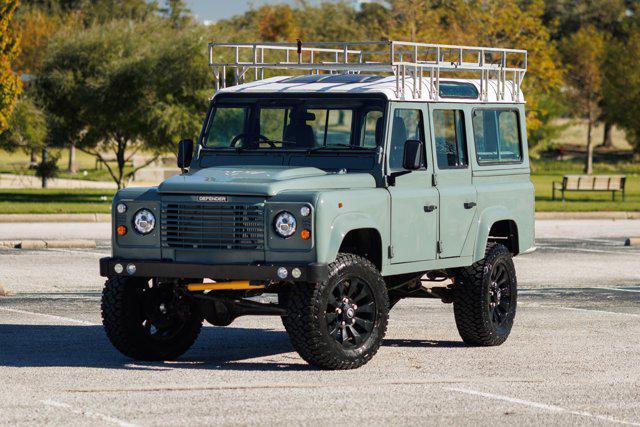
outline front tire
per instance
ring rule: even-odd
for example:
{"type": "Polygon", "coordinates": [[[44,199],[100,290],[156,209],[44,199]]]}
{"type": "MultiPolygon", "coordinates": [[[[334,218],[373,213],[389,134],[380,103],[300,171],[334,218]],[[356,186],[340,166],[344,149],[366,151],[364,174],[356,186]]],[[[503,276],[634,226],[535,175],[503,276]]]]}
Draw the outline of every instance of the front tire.
{"type": "Polygon", "coordinates": [[[134,359],[149,361],[171,360],[178,357],[188,350],[195,341],[202,327],[202,316],[196,306],[189,301],[176,295],[172,286],[155,283],[151,285],[147,279],[113,277],[108,279],[103,290],[101,308],[104,328],[111,343],[124,355],[134,359]]]}
{"type": "Polygon", "coordinates": [[[388,320],[389,300],[385,283],[377,268],[367,259],[351,254],[339,254],[336,261],[329,265],[329,277],[326,281],[315,284],[295,284],[285,299],[289,313],[283,317],[283,322],[295,349],[306,362],[323,369],[352,369],[360,367],[369,361],[379,349],[385,334],[388,320]]]}
{"type": "Polygon", "coordinates": [[[469,267],[458,270],[455,275],[454,312],[457,328],[461,337],[466,344],[476,346],[496,346],[501,344],[508,338],[515,318],[517,302],[517,283],[515,270],[510,252],[503,244],[490,243],[487,247],[484,259],[475,263],[469,267]]]}

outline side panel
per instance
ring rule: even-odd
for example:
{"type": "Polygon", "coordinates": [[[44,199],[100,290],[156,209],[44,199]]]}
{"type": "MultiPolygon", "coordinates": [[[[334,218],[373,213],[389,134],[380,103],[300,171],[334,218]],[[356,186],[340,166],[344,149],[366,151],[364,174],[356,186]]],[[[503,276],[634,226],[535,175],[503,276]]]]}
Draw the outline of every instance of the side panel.
{"type": "Polygon", "coordinates": [[[381,188],[363,190],[333,191],[320,192],[315,203],[315,229],[324,231],[317,233],[315,243],[318,263],[330,263],[336,259],[341,243],[349,231],[364,228],[370,228],[376,230],[380,235],[382,243],[382,265],[389,263],[386,249],[389,244],[389,234],[388,218],[390,206],[390,198],[388,190],[381,188]]]}
{"type": "Polygon", "coordinates": [[[473,182],[478,192],[478,229],[473,257],[475,261],[483,258],[489,230],[494,223],[501,220],[513,220],[517,225],[519,252],[521,253],[534,246],[534,238],[535,218],[534,209],[535,201],[534,188],[530,178],[530,165],[529,161],[524,106],[520,104],[514,105],[492,104],[479,106],[475,109],[488,108],[517,110],[519,119],[519,128],[522,157],[522,161],[502,164],[488,164],[480,165],[475,154],[475,146],[469,148],[474,149],[474,154],[471,158],[473,169],[473,182]]]}

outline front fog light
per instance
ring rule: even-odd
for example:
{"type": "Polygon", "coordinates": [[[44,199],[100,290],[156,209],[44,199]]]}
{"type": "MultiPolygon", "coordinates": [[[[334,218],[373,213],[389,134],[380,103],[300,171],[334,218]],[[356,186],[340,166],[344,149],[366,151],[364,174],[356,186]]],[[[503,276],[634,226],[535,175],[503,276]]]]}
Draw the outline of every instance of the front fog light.
{"type": "Polygon", "coordinates": [[[150,210],[146,209],[141,209],[135,214],[133,222],[135,230],[139,233],[143,235],[149,234],[155,227],[156,219],[154,215],[150,210]]]}
{"type": "Polygon", "coordinates": [[[296,231],[297,226],[297,222],[295,216],[289,212],[283,211],[276,216],[274,224],[274,227],[276,231],[281,237],[286,238],[292,236],[296,231]]]}
{"type": "Polygon", "coordinates": [[[277,269],[277,274],[279,278],[284,279],[288,276],[288,272],[286,268],[285,267],[281,267],[277,269]]]}

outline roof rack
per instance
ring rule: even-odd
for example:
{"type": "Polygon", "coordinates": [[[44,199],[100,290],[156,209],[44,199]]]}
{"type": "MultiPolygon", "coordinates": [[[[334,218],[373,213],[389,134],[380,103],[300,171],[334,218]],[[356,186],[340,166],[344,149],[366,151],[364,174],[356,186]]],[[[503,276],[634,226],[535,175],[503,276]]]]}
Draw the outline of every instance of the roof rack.
{"type": "Polygon", "coordinates": [[[495,84],[497,100],[505,101],[508,83],[511,87],[511,101],[520,102],[521,87],[527,68],[527,51],[523,50],[420,43],[397,41],[367,42],[303,42],[299,41],[291,43],[239,43],[217,42],[209,43],[209,63],[214,73],[216,90],[226,87],[227,68],[233,69],[234,84],[244,83],[252,69],[255,80],[263,79],[265,69],[280,70],[297,70],[308,71],[312,74],[329,73],[356,73],[369,72],[395,75],[396,83],[395,92],[398,97],[405,97],[405,84],[411,80],[411,97],[439,100],[439,85],[442,74],[461,73],[480,79],[480,99],[487,102],[490,83],[495,84]],[[427,93],[422,92],[426,82],[427,93]]]}

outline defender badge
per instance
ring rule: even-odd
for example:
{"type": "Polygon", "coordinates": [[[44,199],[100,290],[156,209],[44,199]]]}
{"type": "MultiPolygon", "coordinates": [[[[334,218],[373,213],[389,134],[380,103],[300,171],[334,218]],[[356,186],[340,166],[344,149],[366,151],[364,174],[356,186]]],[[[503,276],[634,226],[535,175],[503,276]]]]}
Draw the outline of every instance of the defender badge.
{"type": "Polygon", "coordinates": [[[227,202],[227,197],[225,196],[209,195],[198,195],[197,197],[196,195],[196,200],[200,202],[227,202]]]}

